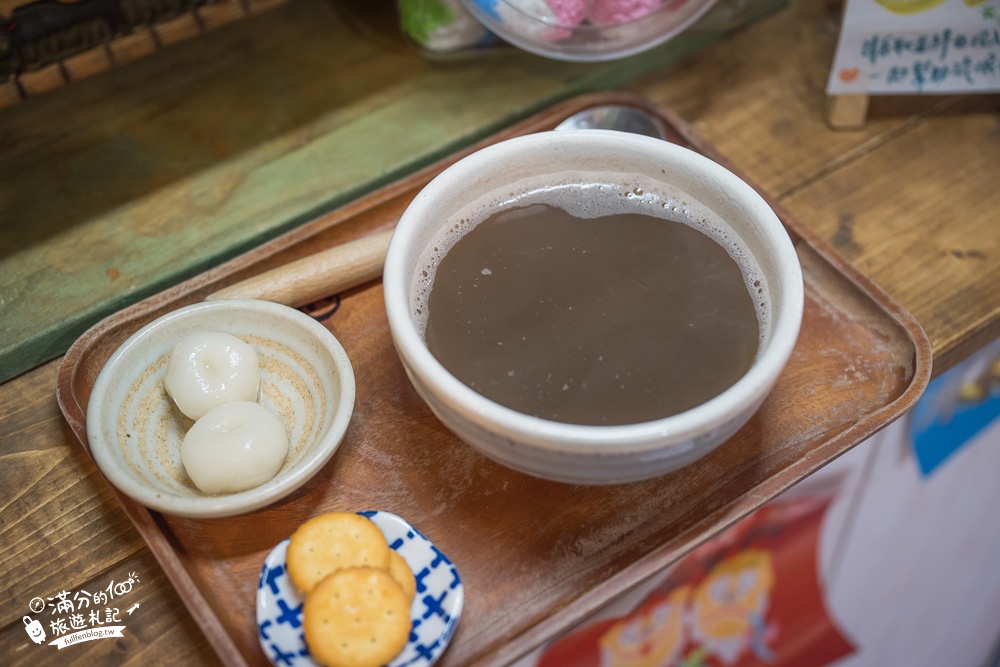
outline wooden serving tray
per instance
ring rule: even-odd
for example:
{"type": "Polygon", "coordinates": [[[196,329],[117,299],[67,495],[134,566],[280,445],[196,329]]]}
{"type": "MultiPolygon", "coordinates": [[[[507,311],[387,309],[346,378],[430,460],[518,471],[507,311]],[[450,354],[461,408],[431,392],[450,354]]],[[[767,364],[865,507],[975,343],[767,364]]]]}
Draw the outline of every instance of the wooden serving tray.
{"type": "MultiPolygon", "coordinates": [[[[762,408],[740,432],[701,461],[658,479],[620,486],[584,487],[542,481],[505,468],[479,455],[443,427],[414,392],[391,345],[378,281],[342,294],[328,303],[315,305],[315,314],[341,340],[353,362],[357,378],[357,405],[344,442],[331,463],[290,498],[250,515],[218,520],[185,520],[152,512],[119,493],[120,501],[224,662],[231,665],[264,665],[267,661],[257,643],[254,602],[259,570],[267,552],[306,519],[324,511],[382,509],[406,518],[453,559],[466,585],[465,611],[441,665],[505,664],[520,657],[671,564],[686,553],[892,421],[915,402],[930,378],[930,345],[914,319],[780,208],[775,207],[795,242],[804,271],[806,302],[801,334],[791,360],[762,408]]],[[[439,171],[466,153],[508,137],[551,128],[568,115],[595,104],[626,103],[657,112],[670,128],[671,140],[691,147],[733,169],[676,114],[629,95],[609,93],[573,98],[458,154],[303,226],[221,266],[107,318],[87,332],[69,349],[60,369],[57,394],[63,413],[86,448],[85,410],[92,386],[105,361],[125,338],[152,319],[246,277],[394,223],[413,196],[439,171]]]]}

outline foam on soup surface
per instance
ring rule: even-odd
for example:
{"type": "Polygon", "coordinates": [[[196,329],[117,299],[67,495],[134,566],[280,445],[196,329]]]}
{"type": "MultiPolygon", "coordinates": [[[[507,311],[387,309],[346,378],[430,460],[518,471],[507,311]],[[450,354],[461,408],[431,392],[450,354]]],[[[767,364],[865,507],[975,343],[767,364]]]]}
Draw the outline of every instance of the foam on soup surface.
{"type": "Polygon", "coordinates": [[[637,423],[666,417],[702,404],[735,383],[751,367],[766,329],[768,300],[762,276],[739,238],[714,214],[660,185],[650,186],[635,178],[620,182],[559,185],[527,190],[524,194],[495,198],[491,205],[465,211],[432,246],[424,260],[423,280],[415,287],[414,310],[431,353],[459,380],[491,400],[523,413],[561,422],[597,425],[637,423]]]}

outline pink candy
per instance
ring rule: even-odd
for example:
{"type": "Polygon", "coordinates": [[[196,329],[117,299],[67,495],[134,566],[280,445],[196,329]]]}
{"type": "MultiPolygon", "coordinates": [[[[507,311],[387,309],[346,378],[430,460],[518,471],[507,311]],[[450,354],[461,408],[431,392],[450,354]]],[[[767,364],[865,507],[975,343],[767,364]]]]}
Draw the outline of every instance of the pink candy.
{"type": "Polygon", "coordinates": [[[560,25],[569,27],[579,25],[588,19],[593,23],[599,25],[613,25],[623,23],[643,17],[654,11],[663,4],[663,0],[545,0],[560,25]]]}
{"type": "Polygon", "coordinates": [[[587,18],[592,0],[546,0],[546,3],[553,13],[560,26],[575,26],[580,24],[587,18]]]}
{"type": "Polygon", "coordinates": [[[596,0],[590,14],[591,21],[596,24],[609,25],[624,23],[647,15],[656,9],[662,4],[662,0],[596,0]]]}

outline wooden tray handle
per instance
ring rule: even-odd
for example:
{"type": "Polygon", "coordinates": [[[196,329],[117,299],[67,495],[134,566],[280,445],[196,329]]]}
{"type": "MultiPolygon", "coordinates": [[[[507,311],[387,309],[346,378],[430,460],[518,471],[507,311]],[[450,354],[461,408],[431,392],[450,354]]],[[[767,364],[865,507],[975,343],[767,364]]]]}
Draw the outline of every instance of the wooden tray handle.
{"type": "Polygon", "coordinates": [[[303,258],[226,287],[209,295],[205,300],[236,299],[259,299],[279,303],[293,307],[300,307],[376,279],[381,276],[388,244],[393,230],[389,229],[362,237],[303,258]]]}

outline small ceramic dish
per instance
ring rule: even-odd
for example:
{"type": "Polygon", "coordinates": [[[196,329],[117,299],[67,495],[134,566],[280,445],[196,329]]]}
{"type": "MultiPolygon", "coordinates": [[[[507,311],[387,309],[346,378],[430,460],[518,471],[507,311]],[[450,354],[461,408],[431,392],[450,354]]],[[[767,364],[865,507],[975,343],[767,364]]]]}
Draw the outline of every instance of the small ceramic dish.
{"type": "MultiPolygon", "coordinates": [[[[462,612],[464,597],[464,589],[457,570],[447,557],[405,520],[391,513],[380,511],[359,512],[373,521],[382,531],[391,547],[404,557],[416,577],[417,589],[411,608],[412,627],[408,643],[388,667],[431,667],[446,649],[462,612]]],[[[293,585],[286,571],[286,555],[289,538],[277,545],[265,559],[258,584],[256,611],[259,643],[271,663],[285,667],[318,667],[311,657],[305,642],[301,618],[304,598],[293,585]]]]}
{"type": "Polygon", "coordinates": [[[87,437],[95,462],[111,483],[131,498],[152,509],[172,515],[194,518],[224,517],[245,513],[273,503],[301,486],[330,460],[345,434],[355,403],[355,377],[345,350],[329,330],[304,313],[279,304],[255,300],[222,300],[195,304],[178,309],[151,322],[126,340],[109,359],[95,382],[87,407],[87,437]],[[180,444],[193,422],[176,408],[164,389],[165,370],[174,346],[188,334],[207,331],[229,333],[249,343],[257,353],[261,368],[260,403],[280,418],[289,437],[289,453],[274,478],[255,488],[231,494],[207,495],[195,487],[185,471],[180,456],[180,444]]]}

